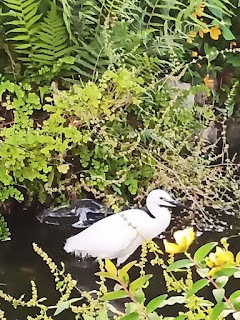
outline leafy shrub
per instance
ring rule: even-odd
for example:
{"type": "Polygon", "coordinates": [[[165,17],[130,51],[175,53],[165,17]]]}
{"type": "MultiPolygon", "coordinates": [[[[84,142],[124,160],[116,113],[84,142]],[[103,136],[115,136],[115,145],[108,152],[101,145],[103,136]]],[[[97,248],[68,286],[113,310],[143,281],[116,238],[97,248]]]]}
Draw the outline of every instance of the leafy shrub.
{"type": "Polygon", "coordinates": [[[45,90],[35,93],[29,85],[15,84],[2,80],[0,90],[5,99],[2,105],[14,114],[14,126],[9,126],[6,121],[6,126],[1,130],[2,144],[0,151],[0,160],[1,202],[10,196],[23,201],[23,189],[30,195],[38,194],[41,201],[45,201],[47,193],[55,197],[65,193],[68,197],[75,197],[84,190],[92,192],[96,197],[105,199],[108,205],[116,209],[131,201],[134,195],[138,194],[138,199],[143,198],[150,189],[161,186],[174,192],[178,196],[185,190],[185,197],[200,203],[204,197],[207,205],[212,205],[218,198],[221,190],[220,200],[232,204],[232,200],[228,196],[229,184],[231,184],[237,198],[236,180],[234,178],[234,166],[229,166],[229,170],[223,173],[222,168],[226,168],[225,164],[214,167],[210,166],[213,160],[213,154],[203,150],[199,132],[204,128],[203,121],[197,121],[197,116],[207,122],[214,116],[209,106],[201,107],[192,105],[186,108],[185,102],[189,94],[204,90],[204,86],[194,87],[190,91],[181,91],[169,88],[167,84],[146,86],[143,79],[122,68],[119,72],[106,71],[98,83],[88,82],[85,86],[75,85],[68,90],[59,90],[53,86],[53,92],[45,96],[45,104],[40,103],[45,90]],[[38,110],[48,111],[44,119],[36,119],[38,110]]]}

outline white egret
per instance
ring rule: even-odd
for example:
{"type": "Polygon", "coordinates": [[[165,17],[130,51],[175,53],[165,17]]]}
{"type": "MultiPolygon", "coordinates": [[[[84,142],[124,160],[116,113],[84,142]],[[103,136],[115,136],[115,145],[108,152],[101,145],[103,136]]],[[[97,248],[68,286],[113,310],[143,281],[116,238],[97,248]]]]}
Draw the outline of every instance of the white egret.
{"type": "Polygon", "coordinates": [[[149,212],[139,209],[129,209],[107,217],[95,223],[88,228],[78,234],[67,239],[64,249],[68,253],[74,253],[78,256],[84,258],[89,256],[104,259],[104,258],[113,259],[117,258],[117,265],[121,264],[127,260],[143,242],[144,240],[153,239],[164,231],[170,223],[171,218],[171,214],[168,208],[179,206],[187,208],[174,199],[165,191],[158,189],[150,192],[146,200],[146,205],[149,212]]]}

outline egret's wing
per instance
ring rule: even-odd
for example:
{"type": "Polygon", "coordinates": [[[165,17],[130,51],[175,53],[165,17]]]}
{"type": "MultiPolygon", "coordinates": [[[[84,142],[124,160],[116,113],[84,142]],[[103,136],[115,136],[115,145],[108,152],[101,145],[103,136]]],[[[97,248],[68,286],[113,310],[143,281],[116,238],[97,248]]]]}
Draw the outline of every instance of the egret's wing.
{"type": "Polygon", "coordinates": [[[117,257],[120,252],[128,247],[134,240],[139,235],[138,231],[134,226],[133,221],[144,214],[145,215],[143,211],[136,209],[132,210],[127,210],[98,221],[87,229],[76,235],[68,239],[64,248],[68,252],[74,252],[83,256],[90,255],[94,257],[107,258],[111,259],[117,257]]]}

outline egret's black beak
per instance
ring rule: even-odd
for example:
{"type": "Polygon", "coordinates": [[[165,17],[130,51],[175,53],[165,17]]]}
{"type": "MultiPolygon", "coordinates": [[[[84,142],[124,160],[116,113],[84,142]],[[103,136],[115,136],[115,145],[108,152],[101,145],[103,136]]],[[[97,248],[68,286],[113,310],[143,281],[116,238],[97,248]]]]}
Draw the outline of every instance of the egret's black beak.
{"type": "Polygon", "coordinates": [[[180,202],[176,200],[169,200],[171,201],[166,201],[169,203],[175,206],[176,207],[183,208],[181,209],[186,209],[192,211],[193,211],[195,210],[191,208],[187,206],[186,206],[180,202]]]}

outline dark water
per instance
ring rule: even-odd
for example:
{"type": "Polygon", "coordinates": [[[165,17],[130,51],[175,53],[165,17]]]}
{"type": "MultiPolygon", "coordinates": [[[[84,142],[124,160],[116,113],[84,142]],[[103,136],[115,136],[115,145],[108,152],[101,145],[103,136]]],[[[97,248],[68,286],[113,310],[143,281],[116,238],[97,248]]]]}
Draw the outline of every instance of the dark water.
{"type": "MultiPolygon", "coordinates": [[[[98,265],[92,261],[79,263],[77,259],[67,253],[62,249],[64,242],[69,235],[80,231],[75,229],[69,230],[59,229],[56,226],[41,224],[36,218],[28,216],[22,215],[6,218],[11,231],[11,241],[4,242],[0,242],[0,285],[0,289],[18,298],[25,293],[29,293],[25,300],[30,297],[31,288],[30,284],[30,280],[35,280],[38,289],[39,297],[48,297],[48,304],[54,304],[57,300],[58,296],[55,290],[55,284],[52,276],[48,268],[39,256],[32,250],[32,243],[35,242],[58,264],[62,261],[66,264],[67,271],[72,273],[74,278],[78,280],[79,287],[83,290],[96,287],[94,281],[95,281],[94,274],[98,269],[98,265]]],[[[21,320],[26,318],[23,308],[19,307],[17,312],[8,304],[5,308],[7,319],[13,320],[17,319],[21,320]]]]}
{"type": "MultiPolygon", "coordinates": [[[[8,216],[6,219],[11,231],[11,241],[4,242],[0,242],[0,289],[18,298],[26,292],[26,301],[30,296],[30,280],[34,280],[37,285],[39,297],[48,297],[47,304],[51,305],[56,303],[58,296],[56,293],[53,278],[48,268],[37,254],[33,251],[32,246],[33,242],[37,243],[57,264],[62,261],[65,263],[67,271],[71,273],[78,282],[79,288],[83,290],[89,290],[97,288],[95,282],[98,278],[94,274],[98,269],[98,264],[91,259],[79,262],[76,258],[68,254],[62,249],[65,239],[70,236],[80,231],[69,226],[60,228],[52,225],[41,224],[35,217],[20,213],[13,216],[8,216]]],[[[148,299],[164,293],[165,285],[157,266],[153,269],[149,266],[147,271],[154,274],[154,279],[147,291],[148,299]]],[[[223,237],[239,233],[230,229],[224,232],[205,232],[198,238],[193,246],[193,250],[203,244],[210,241],[217,241],[223,237]]],[[[26,319],[26,314],[21,306],[16,310],[8,304],[4,303],[0,300],[0,306],[5,312],[8,320],[21,320],[26,319]]],[[[234,238],[229,241],[233,252],[240,251],[239,238],[234,238]]],[[[56,318],[66,320],[64,313],[56,318]]],[[[139,257],[139,249],[131,259],[139,257]]],[[[232,288],[239,289],[239,283],[235,283],[232,288]]],[[[240,227],[240,221],[237,219],[235,223],[240,227]]],[[[161,244],[162,240],[156,239],[157,243],[161,244]]],[[[66,317],[70,320],[74,316],[66,317]]]]}

